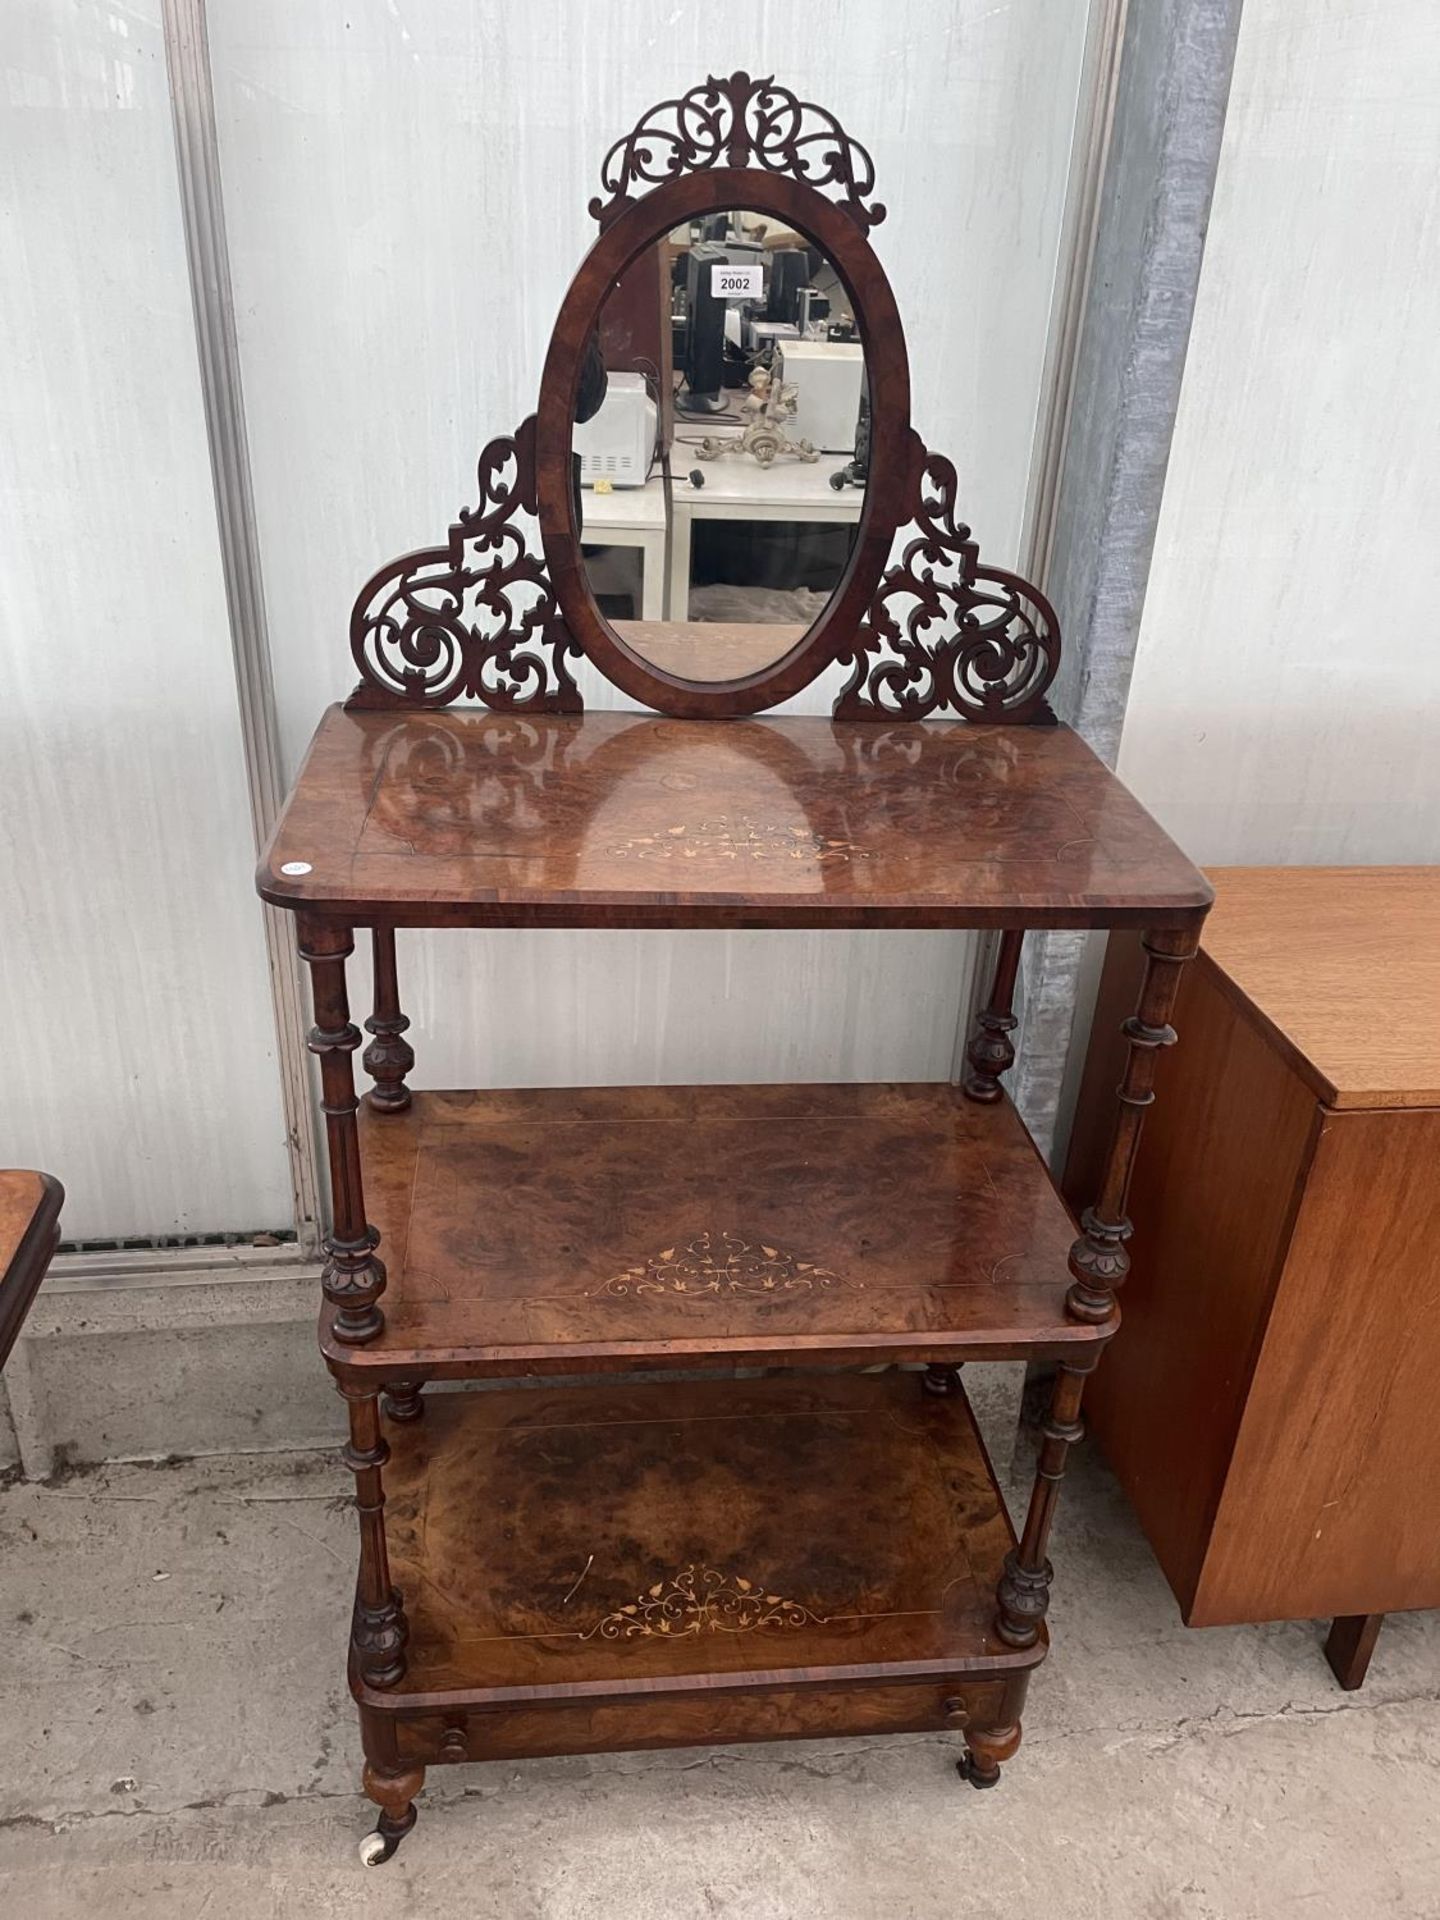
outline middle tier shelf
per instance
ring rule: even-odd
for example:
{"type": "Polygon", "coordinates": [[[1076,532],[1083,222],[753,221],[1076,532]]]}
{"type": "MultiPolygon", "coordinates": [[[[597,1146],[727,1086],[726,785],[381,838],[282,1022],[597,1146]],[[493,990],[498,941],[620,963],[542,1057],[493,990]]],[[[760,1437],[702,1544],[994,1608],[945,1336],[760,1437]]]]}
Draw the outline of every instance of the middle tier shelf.
{"type": "Polygon", "coordinates": [[[322,1349],[334,1363],[395,1379],[525,1375],[637,1368],[985,1359],[1062,1353],[1113,1333],[1066,1317],[1067,1253],[1077,1230],[1009,1100],[977,1105],[947,1083],[419,1092],[403,1114],[362,1113],[360,1130],[366,1202],[387,1271],[383,1333],[362,1348],[340,1344],[322,1318],[322,1349]]]}

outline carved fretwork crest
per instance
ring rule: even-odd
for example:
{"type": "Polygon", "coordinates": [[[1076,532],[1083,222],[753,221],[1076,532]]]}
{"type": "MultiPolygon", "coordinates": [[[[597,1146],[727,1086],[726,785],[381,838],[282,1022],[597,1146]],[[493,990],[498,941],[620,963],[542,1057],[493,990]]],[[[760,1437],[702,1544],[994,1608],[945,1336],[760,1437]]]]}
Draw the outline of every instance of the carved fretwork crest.
{"type": "Polygon", "coordinates": [[[957,476],[950,460],[929,453],[920,471],[911,525],[917,532],[884,575],[853,643],[837,656],[854,670],[833,708],[836,719],[919,719],[948,708],[972,719],[1015,723],[1047,716],[1043,698],[1060,664],[1060,637],[1057,616],[1042,593],[1017,575],[981,564],[969,527],[957,520],[957,476]]]}
{"type": "Polygon", "coordinates": [[[885,218],[885,207],[864,201],[876,184],[873,159],[827,109],[801,99],[770,77],[756,79],[737,71],[727,79],[713,76],[684,95],[655,105],[605,156],[600,179],[609,199],[593,198],[589,211],[604,229],[632,202],[635,188],[656,185],[684,172],[753,167],[790,176],[817,189],[838,187],[842,206],[863,232],[885,218]]]}
{"type": "Polygon", "coordinates": [[[450,530],[449,545],[403,555],[372,578],[360,594],[351,616],[351,650],[362,677],[349,705],[439,707],[468,696],[502,711],[577,712],[582,704],[565,656],[579,653],[562,621],[536,535],[516,520],[536,515],[533,416],[512,437],[490,441],[478,459],[478,505],[462,511],[450,530]]]}
{"type": "MultiPolygon", "coordinates": [[[[767,78],[737,73],[707,81],[650,109],[606,154],[592,211],[602,230],[555,323],[539,415],[545,469],[538,473],[536,419],[484,447],[478,466],[478,501],[452,524],[447,544],[401,556],[367,582],[351,615],[351,650],[362,677],[349,703],[356,707],[440,708],[463,698],[512,713],[578,713],[583,705],[570,663],[586,655],[611,681],[656,710],[701,717],[767,710],[835,662],[851,671],[832,711],[837,720],[911,721],[949,712],[971,720],[1015,724],[1052,719],[1044,698],[1060,665],[1059,623],[1043,594],[1017,575],[981,563],[970,529],[958,519],[956,470],[946,458],[925,452],[908,421],[908,368],[892,295],[869,241],[869,229],[882,219],[872,158],[830,112],[767,78]],[[681,178],[720,170],[775,176],[765,191],[802,231],[812,214],[855,305],[871,398],[888,394],[887,412],[873,419],[859,531],[865,572],[844,583],[797,647],[764,669],[733,681],[658,672],[644,649],[609,626],[584,573],[580,514],[561,505],[580,484],[573,444],[574,400],[586,355],[594,354],[601,308],[626,263],[624,215],[649,197],[653,245],[724,186],[681,178]]],[[[671,481],[663,481],[666,537],[670,540],[671,481]]],[[[857,479],[853,461],[837,480],[857,479]]]]}

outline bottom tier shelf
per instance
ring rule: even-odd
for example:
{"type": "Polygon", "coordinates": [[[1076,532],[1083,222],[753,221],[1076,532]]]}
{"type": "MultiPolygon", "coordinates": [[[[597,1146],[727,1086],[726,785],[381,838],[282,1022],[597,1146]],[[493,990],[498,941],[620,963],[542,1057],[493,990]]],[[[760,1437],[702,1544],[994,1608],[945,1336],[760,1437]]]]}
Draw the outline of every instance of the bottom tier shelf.
{"type": "Polygon", "coordinates": [[[914,1371],[882,1374],[798,1375],[760,1379],[427,1394],[420,1421],[387,1424],[386,1523],[393,1580],[405,1599],[409,1628],[406,1675],[397,1689],[378,1691],[351,1677],[364,1707],[398,1717],[399,1753],[420,1762],[817,1734],[1009,1725],[1046,1643],[1015,1651],[994,1635],[995,1587],[1014,1534],[964,1393],[930,1394],[914,1371]]]}

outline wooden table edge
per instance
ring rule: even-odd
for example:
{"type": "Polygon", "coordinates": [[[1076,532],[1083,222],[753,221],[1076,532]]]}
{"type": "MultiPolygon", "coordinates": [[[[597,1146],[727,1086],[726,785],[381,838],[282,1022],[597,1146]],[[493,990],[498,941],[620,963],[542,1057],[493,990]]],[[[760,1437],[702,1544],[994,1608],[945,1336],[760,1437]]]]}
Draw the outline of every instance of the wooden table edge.
{"type": "Polygon", "coordinates": [[[5,1364],[47,1272],[60,1238],[59,1219],[65,1197],[64,1187],[56,1177],[37,1169],[9,1169],[5,1171],[33,1177],[38,1184],[39,1195],[29,1222],[21,1234],[0,1279],[0,1369],[5,1364]]]}

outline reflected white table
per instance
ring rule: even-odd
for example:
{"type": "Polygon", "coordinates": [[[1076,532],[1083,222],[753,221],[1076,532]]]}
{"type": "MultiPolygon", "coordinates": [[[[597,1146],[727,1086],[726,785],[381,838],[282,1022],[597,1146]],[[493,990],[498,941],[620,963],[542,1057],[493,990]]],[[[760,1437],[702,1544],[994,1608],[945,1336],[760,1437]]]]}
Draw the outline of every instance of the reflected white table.
{"type": "Polygon", "coordinates": [[[640,488],[619,488],[607,495],[584,489],[582,539],[587,543],[640,548],[643,568],[641,620],[683,622],[688,618],[693,522],[698,519],[854,524],[861,518],[864,488],[833,489],[829,478],[851,462],[848,454],[823,455],[814,464],[783,459],[764,469],[751,459],[728,455],[708,462],[693,458],[694,449],[678,443],[672,451],[671,519],[667,527],[664,477],[656,473],[640,488]],[[688,476],[693,469],[704,474],[704,487],[696,488],[688,476]]]}
{"type": "Polygon", "coordinates": [[[667,523],[663,481],[657,474],[639,488],[618,488],[608,494],[597,494],[589,487],[582,489],[582,541],[607,546],[631,546],[640,550],[642,568],[641,619],[656,622],[665,617],[669,531],[667,523]]]}
{"type": "Polygon", "coordinates": [[[669,562],[668,620],[684,621],[688,615],[693,521],[701,519],[740,521],[752,520],[854,524],[860,519],[865,489],[850,487],[837,490],[830,485],[830,477],[850,463],[851,454],[822,455],[814,464],[782,458],[762,469],[752,458],[726,455],[710,461],[681,461],[694,450],[677,445],[672,451],[673,523],[669,562]],[[704,487],[695,488],[688,477],[693,468],[704,474],[704,487]]]}

